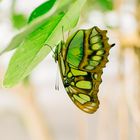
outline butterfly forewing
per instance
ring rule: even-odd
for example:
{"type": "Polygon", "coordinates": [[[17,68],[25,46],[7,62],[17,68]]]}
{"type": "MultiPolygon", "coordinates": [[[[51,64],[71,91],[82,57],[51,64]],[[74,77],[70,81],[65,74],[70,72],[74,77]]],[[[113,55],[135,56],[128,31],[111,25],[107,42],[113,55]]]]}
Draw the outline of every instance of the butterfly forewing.
{"type": "Polygon", "coordinates": [[[107,58],[109,54],[109,51],[111,47],[112,46],[108,44],[108,39],[106,35],[107,31],[105,30],[101,31],[98,27],[94,27],[88,30],[79,30],[75,33],[71,39],[66,42],[66,49],[67,47],[66,54],[66,61],[77,68],[81,70],[87,71],[90,72],[95,72],[102,68],[100,67],[105,67],[105,65],[107,62],[108,61],[107,58]]]}

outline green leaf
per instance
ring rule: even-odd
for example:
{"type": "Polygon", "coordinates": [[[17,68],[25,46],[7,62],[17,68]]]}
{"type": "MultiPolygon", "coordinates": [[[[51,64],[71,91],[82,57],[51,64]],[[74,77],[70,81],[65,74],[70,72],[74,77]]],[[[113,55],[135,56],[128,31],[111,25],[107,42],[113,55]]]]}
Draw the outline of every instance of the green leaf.
{"type": "MultiPolygon", "coordinates": [[[[20,46],[20,45],[24,40],[26,36],[27,36],[34,31],[45,22],[46,22],[47,18],[48,20],[48,15],[44,15],[38,18],[33,20],[34,21],[24,27],[20,33],[19,33],[15,36],[14,37],[9,44],[4,50],[0,51],[0,55],[1,55],[6,52],[10,51],[20,46]]],[[[12,6],[12,9],[14,9],[15,5],[15,1],[12,2],[14,2],[12,6]]]]}
{"type": "Polygon", "coordinates": [[[27,24],[27,20],[26,16],[22,13],[18,13],[16,10],[16,6],[17,0],[12,0],[10,9],[11,19],[12,24],[14,28],[19,29],[21,29],[23,27],[27,24]]]}
{"type": "Polygon", "coordinates": [[[50,11],[50,10],[54,5],[56,1],[57,0],[50,0],[46,2],[45,2],[37,7],[37,8],[34,9],[29,18],[28,23],[29,23],[35,19],[36,18],[45,14],[50,11]]]}
{"type": "MultiPolygon", "coordinates": [[[[48,20],[48,15],[44,15],[38,18],[33,20],[33,22],[32,22],[22,29],[22,31],[15,36],[13,38],[7,47],[3,50],[1,51],[0,49],[0,55],[4,54],[4,53],[12,50],[19,47],[20,45],[24,40],[26,36],[27,36],[34,31],[45,22],[46,22],[47,18],[48,20]]],[[[59,10],[58,10],[59,12],[61,11],[59,10]]],[[[61,10],[60,6],[59,7],[61,10]]],[[[13,5],[15,5],[14,3],[13,5]]],[[[77,19],[78,21],[78,18],[77,19]]]]}
{"type": "Polygon", "coordinates": [[[4,53],[12,50],[19,47],[22,42],[23,42],[26,37],[27,36],[34,31],[40,26],[45,22],[43,21],[46,21],[48,17],[43,17],[45,16],[42,17],[38,19],[37,19],[30,24],[23,28],[22,31],[15,36],[13,38],[9,44],[4,50],[0,52],[0,56],[1,55],[4,53]]]}
{"type": "Polygon", "coordinates": [[[108,11],[113,10],[113,0],[99,0],[97,1],[103,10],[108,11]]]}
{"type": "Polygon", "coordinates": [[[14,13],[11,18],[13,19],[11,20],[14,27],[18,29],[20,29],[24,26],[26,25],[27,21],[26,16],[22,14],[18,14],[14,13]]]}
{"type": "Polygon", "coordinates": [[[67,9],[75,0],[59,0],[60,2],[58,4],[58,11],[67,9]]]}
{"type": "MultiPolygon", "coordinates": [[[[47,18],[48,20],[48,15],[44,15],[36,19],[32,22],[22,29],[22,31],[15,36],[13,38],[9,44],[4,50],[0,51],[0,55],[2,55],[4,53],[12,50],[19,47],[20,45],[24,40],[26,36],[27,36],[34,31],[45,22],[46,22],[47,18]]],[[[85,0],[82,2],[87,1],[85,0]]],[[[79,9],[78,7],[77,11],[79,9]]],[[[77,19],[78,21],[78,16],[77,19]]],[[[74,16],[76,17],[76,15],[74,16]]],[[[74,19],[76,20],[76,18],[74,19]]]]}
{"type": "MultiPolygon", "coordinates": [[[[62,27],[64,27],[64,31],[69,30],[74,27],[77,23],[80,13],[82,7],[86,1],[87,0],[76,0],[75,2],[67,12],[64,16],[64,14],[56,15],[50,18],[40,26],[31,32],[29,33],[23,32],[23,37],[25,38],[24,42],[21,43],[19,49],[18,47],[15,53],[12,57],[9,64],[4,80],[4,86],[7,87],[11,87],[15,85],[20,81],[30,74],[33,69],[34,68],[46,57],[51,50],[48,46],[44,46],[44,44],[48,44],[52,46],[56,45],[62,38],[62,27]]],[[[19,45],[20,42],[17,41],[15,44],[10,44],[13,45],[19,45]]],[[[22,35],[22,33],[18,35],[22,35]]]]}

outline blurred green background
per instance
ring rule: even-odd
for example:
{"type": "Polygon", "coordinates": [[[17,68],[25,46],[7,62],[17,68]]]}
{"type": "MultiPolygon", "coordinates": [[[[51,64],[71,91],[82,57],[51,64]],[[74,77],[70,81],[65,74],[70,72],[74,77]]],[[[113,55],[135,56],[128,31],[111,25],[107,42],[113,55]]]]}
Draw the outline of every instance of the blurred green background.
{"type": "MultiPolygon", "coordinates": [[[[104,70],[102,78],[103,80],[99,91],[100,107],[97,112],[91,115],[85,113],[81,111],[74,105],[66,94],[65,90],[62,84],[60,76],[59,75],[60,87],[59,91],[55,91],[55,81],[57,73],[57,66],[52,57],[53,53],[52,53],[41,63],[37,67],[32,73],[27,84],[20,83],[16,87],[9,89],[2,88],[2,81],[10,58],[14,51],[5,54],[0,57],[0,140],[140,140],[140,11],[140,0],[88,0],[82,11],[80,20],[77,28],[89,28],[96,25],[102,29],[108,29],[109,43],[115,43],[116,45],[110,50],[109,62],[104,70]]],[[[8,44],[12,38],[20,29],[26,25],[29,16],[33,9],[43,2],[45,0],[0,0],[0,50],[4,49],[8,44]]],[[[60,0],[60,5],[66,7],[67,5],[67,0],[60,0]]],[[[70,0],[72,4],[75,0],[70,0]]]]}

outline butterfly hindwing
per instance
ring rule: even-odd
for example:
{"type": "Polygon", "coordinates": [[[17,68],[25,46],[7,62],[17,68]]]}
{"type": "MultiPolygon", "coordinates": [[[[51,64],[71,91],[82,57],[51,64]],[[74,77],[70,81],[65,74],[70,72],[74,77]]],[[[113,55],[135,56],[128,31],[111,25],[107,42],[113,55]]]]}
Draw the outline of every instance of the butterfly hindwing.
{"type": "Polygon", "coordinates": [[[79,108],[88,113],[92,113],[96,111],[99,105],[98,96],[97,98],[98,87],[101,81],[102,80],[97,81],[95,76],[92,73],[83,71],[76,69],[75,68],[70,66],[68,63],[63,61],[64,60],[59,60],[59,59],[63,59],[61,55],[58,59],[60,68],[61,75],[63,82],[65,88],[68,94],[71,99],[79,108]],[[65,70],[64,67],[61,65],[65,65],[65,70]]]}

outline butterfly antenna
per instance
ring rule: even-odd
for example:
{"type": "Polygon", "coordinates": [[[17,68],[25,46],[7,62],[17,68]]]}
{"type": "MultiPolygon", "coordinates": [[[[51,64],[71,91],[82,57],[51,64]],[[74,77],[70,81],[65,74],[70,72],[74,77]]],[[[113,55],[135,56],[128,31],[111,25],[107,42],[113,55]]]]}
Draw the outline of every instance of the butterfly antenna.
{"type": "Polygon", "coordinates": [[[65,40],[64,35],[64,26],[62,26],[62,38],[64,43],[64,38],[65,40]]]}
{"type": "Polygon", "coordinates": [[[68,34],[68,39],[70,35],[70,33],[71,31],[69,29],[68,34]]]}
{"type": "Polygon", "coordinates": [[[54,50],[52,48],[49,44],[44,44],[46,45],[50,48],[53,53],[55,54],[54,50]]]}
{"type": "Polygon", "coordinates": [[[58,90],[59,92],[59,69],[57,64],[56,78],[55,83],[55,90],[58,90]]]}

